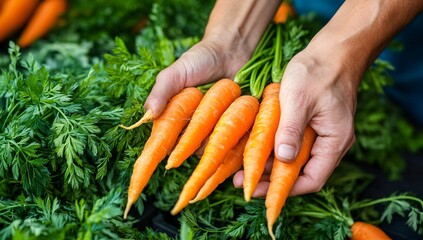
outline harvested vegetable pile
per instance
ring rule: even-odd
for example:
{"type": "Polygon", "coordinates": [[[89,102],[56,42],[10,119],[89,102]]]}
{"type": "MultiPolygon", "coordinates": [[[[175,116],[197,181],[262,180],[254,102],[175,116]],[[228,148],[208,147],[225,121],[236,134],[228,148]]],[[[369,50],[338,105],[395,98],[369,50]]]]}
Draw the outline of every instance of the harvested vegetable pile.
{"type": "MultiPolygon", "coordinates": [[[[401,154],[405,150],[412,152],[421,149],[422,138],[397,108],[383,96],[383,87],[390,83],[390,64],[379,59],[367,72],[360,87],[356,124],[357,141],[322,191],[318,193],[278,200],[250,199],[259,175],[249,177],[251,188],[235,189],[230,178],[237,169],[261,169],[271,152],[273,144],[259,145],[253,143],[260,134],[272,136],[274,116],[278,116],[278,82],[287,62],[304,47],[320,26],[314,17],[291,18],[270,24],[251,59],[239,72],[233,82],[225,79],[210,85],[186,89],[172,99],[162,116],[152,122],[139,123],[130,130],[121,127],[134,124],[145,115],[143,105],[158,73],[199,40],[213,4],[207,1],[132,1],[100,7],[104,2],[96,1],[72,1],[60,20],[64,23],[56,26],[46,35],[22,50],[12,41],[1,46],[0,67],[0,239],[269,239],[273,234],[276,239],[346,239],[356,233],[359,227],[375,232],[374,228],[381,223],[389,224],[394,218],[401,217],[412,233],[423,235],[423,199],[413,193],[399,192],[373,199],[367,198],[364,193],[374,177],[361,167],[362,163],[379,167],[393,178],[402,178],[401,166],[406,166],[401,154]],[[152,222],[151,208],[166,220],[176,231],[165,230],[152,222]],[[193,154],[211,132],[209,141],[201,158],[193,154]],[[217,97],[222,100],[217,107],[206,102],[217,97]],[[277,202],[272,219],[265,213],[277,202]],[[230,136],[217,152],[216,147],[229,132],[230,136]],[[259,151],[263,159],[254,162],[254,152],[247,151],[259,151]],[[189,101],[185,109],[177,109],[179,102],[189,101]],[[210,108],[219,110],[219,115],[209,115],[210,108]],[[237,129],[230,129],[229,121],[235,122],[237,129]],[[232,113],[246,112],[242,119],[232,113]],[[160,132],[169,136],[160,140],[160,132]],[[212,166],[208,159],[214,159],[212,166]]],[[[281,170],[292,167],[298,172],[308,157],[315,133],[309,128],[304,139],[308,142],[300,155],[304,162],[294,166],[280,166],[281,170]]],[[[269,194],[281,192],[269,189],[269,194]]],[[[279,161],[274,161],[276,171],[279,161]]]]}

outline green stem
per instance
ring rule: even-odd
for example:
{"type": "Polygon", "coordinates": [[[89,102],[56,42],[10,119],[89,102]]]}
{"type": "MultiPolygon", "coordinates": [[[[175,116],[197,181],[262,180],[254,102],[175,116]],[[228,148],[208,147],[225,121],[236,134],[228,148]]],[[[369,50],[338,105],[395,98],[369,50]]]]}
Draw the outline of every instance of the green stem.
{"type": "Polygon", "coordinates": [[[282,62],[283,58],[282,41],[282,25],[277,24],[276,29],[276,38],[274,42],[273,49],[274,47],[274,57],[272,67],[272,82],[280,82],[280,81],[282,77],[282,62]]]}
{"type": "Polygon", "coordinates": [[[248,68],[242,69],[235,75],[234,81],[240,85],[242,85],[246,84],[245,82],[249,74],[255,69],[260,67],[260,66],[273,58],[273,56],[268,56],[258,61],[254,61],[253,59],[250,60],[252,64],[247,67],[248,68]]]}
{"type": "Polygon", "coordinates": [[[275,24],[271,22],[267,27],[255,50],[252,55],[253,56],[257,55],[258,54],[264,50],[270,41],[274,37],[275,27],[274,29],[275,24]]]}
{"type": "Polygon", "coordinates": [[[4,129],[9,120],[9,119],[12,115],[12,114],[19,106],[19,104],[13,104],[13,105],[12,109],[8,112],[7,116],[2,125],[2,129],[4,132],[4,129]]]}
{"type": "Polygon", "coordinates": [[[351,209],[358,209],[368,207],[379,204],[387,202],[389,202],[397,200],[410,200],[418,202],[422,207],[423,209],[423,201],[420,199],[416,197],[405,195],[402,195],[398,196],[393,196],[385,198],[375,200],[371,201],[364,202],[355,204],[356,205],[351,206],[351,209]]]}
{"type": "Polygon", "coordinates": [[[257,70],[261,70],[257,77],[253,77],[253,75],[250,80],[250,87],[251,95],[257,98],[258,99],[260,99],[265,87],[266,87],[269,77],[268,79],[270,68],[271,70],[271,63],[269,62],[267,62],[262,69],[259,69],[257,70]]]}

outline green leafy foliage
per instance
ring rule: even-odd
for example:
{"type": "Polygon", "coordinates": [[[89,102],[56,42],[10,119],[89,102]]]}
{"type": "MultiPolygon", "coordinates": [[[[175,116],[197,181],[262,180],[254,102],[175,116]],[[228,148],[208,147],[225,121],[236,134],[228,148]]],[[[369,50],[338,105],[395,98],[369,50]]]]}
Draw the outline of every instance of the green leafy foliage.
{"type": "MultiPolygon", "coordinates": [[[[151,124],[145,124],[131,131],[120,129],[119,124],[128,125],[138,120],[144,113],[143,105],[158,73],[199,40],[212,5],[214,1],[128,1],[124,3],[108,3],[106,7],[103,0],[85,1],[75,0],[65,18],[65,28],[58,28],[47,38],[22,53],[12,42],[9,46],[9,54],[0,57],[0,239],[179,239],[269,239],[266,224],[264,200],[256,199],[247,204],[243,199],[241,189],[234,189],[230,178],[205,200],[188,206],[178,217],[181,228],[178,236],[169,236],[150,227],[139,228],[138,216],[150,205],[167,212],[173,207],[184,184],[198,162],[198,158],[193,156],[175,171],[165,171],[163,163],[159,166],[127,220],[121,219],[126,197],[126,191],[134,162],[142,150],[151,130],[151,124]],[[148,17],[148,25],[139,32],[133,32],[133,25],[143,17],[148,17]]],[[[330,178],[325,189],[319,193],[289,198],[274,227],[276,236],[281,239],[344,239],[350,236],[349,226],[357,219],[378,224],[382,221],[390,222],[395,216],[406,218],[411,229],[422,235],[423,207],[421,198],[401,193],[379,199],[361,200],[357,198],[374,178],[353,163],[360,161],[381,166],[394,176],[400,176],[399,168],[403,163],[400,151],[420,149],[422,141],[400,111],[383,96],[383,89],[390,81],[388,70],[392,69],[388,63],[377,61],[366,74],[360,88],[356,120],[357,142],[348,154],[348,162],[343,161],[330,178]],[[375,209],[376,205],[383,207],[382,211],[375,209]]],[[[282,32],[283,56],[277,66],[281,72],[291,57],[303,48],[316,30],[315,18],[304,18],[286,23],[282,32]]],[[[271,49],[275,32],[270,28],[269,36],[255,53],[268,61],[274,53],[271,49]]],[[[260,68],[253,72],[258,79],[270,82],[270,74],[259,74],[260,68]]],[[[257,81],[256,88],[262,87],[263,82],[257,81]]],[[[244,87],[244,92],[251,91],[244,87]]]]}

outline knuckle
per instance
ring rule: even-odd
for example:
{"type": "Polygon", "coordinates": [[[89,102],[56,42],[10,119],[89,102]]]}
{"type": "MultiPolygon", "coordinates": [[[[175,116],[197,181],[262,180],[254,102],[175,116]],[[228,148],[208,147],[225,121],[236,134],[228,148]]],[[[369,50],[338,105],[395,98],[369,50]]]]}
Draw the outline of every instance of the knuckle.
{"type": "Polygon", "coordinates": [[[325,182],[321,181],[315,181],[310,187],[310,193],[315,193],[321,191],[325,185],[325,182]]]}
{"type": "Polygon", "coordinates": [[[301,135],[303,131],[299,124],[292,122],[293,123],[289,123],[284,126],[283,126],[281,130],[282,134],[290,136],[301,136],[301,135]]]}

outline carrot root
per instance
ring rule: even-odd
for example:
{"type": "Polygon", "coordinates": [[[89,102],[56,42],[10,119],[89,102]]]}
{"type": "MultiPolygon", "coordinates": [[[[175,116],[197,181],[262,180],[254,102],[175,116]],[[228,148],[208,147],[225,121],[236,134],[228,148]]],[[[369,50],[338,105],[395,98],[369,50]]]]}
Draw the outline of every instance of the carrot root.
{"type": "Polygon", "coordinates": [[[252,126],[259,107],[259,103],[257,99],[251,96],[244,95],[236,99],[226,110],[220,118],[211,134],[203,155],[194,171],[184,186],[180,195],[174,207],[171,211],[171,215],[175,215],[188,205],[190,200],[194,199],[200,189],[218,168],[232,148],[236,146],[239,141],[252,126]]]}
{"type": "Polygon", "coordinates": [[[350,240],[365,240],[369,239],[378,240],[391,240],[391,239],[383,230],[376,226],[375,225],[359,221],[355,221],[351,228],[352,234],[352,238],[351,236],[350,240]]]}
{"type": "Polygon", "coordinates": [[[31,45],[37,40],[43,36],[52,28],[53,28],[59,18],[65,11],[67,7],[67,0],[43,0],[35,11],[28,24],[23,31],[17,42],[18,45],[23,48],[31,45]]]}
{"type": "Polygon", "coordinates": [[[169,152],[175,145],[179,135],[188,122],[199,103],[203,95],[199,89],[195,88],[186,88],[172,98],[161,115],[154,121],[150,136],[145,144],[141,154],[135,162],[128,190],[128,194],[127,205],[124,214],[125,219],[132,204],[136,202],[160,162],[166,157],[169,152]]]}
{"type": "Polygon", "coordinates": [[[243,154],[244,158],[243,160],[244,166],[244,180],[243,185],[244,199],[249,202],[257,186],[264,171],[265,165],[274,147],[274,139],[277,129],[279,123],[280,113],[279,95],[280,83],[271,83],[264,89],[263,98],[257,115],[243,154]]]}
{"type": "Polygon", "coordinates": [[[190,204],[197,202],[204,199],[210,195],[218,186],[242,167],[243,159],[243,152],[249,136],[248,132],[228,154],[225,158],[223,162],[216,171],[207,181],[201,189],[193,200],[189,201],[190,204]]]}
{"type": "Polygon", "coordinates": [[[274,160],[270,178],[270,182],[265,201],[266,209],[266,215],[268,231],[271,238],[275,239],[273,231],[273,226],[281,212],[288,197],[300,173],[301,169],[309,159],[311,150],[316,137],[316,132],[311,127],[307,126],[303,138],[300,151],[298,155],[294,161],[290,163],[285,163],[276,159],[274,160]]]}
{"type": "Polygon", "coordinates": [[[232,103],[241,95],[241,89],[239,85],[230,79],[221,79],[214,84],[205,94],[197,109],[175,148],[170,155],[168,159],[165,167],[167,170],[178,167],[191,155],[200,147],[202,143],[211,132],[221,116],[230,105],[232,103]]]}
{"type": "Polygon", "coordinates": [[[137,122],[130,126],[119,125],[119,127],[123,128],[127,130],[131,130],[136,128],[140,126],[145,123],[150,122],[154,120],[153,115],[153,113],[151,109],[150,109],[146,111],[146,112],[141,119],[137,122]]]}

